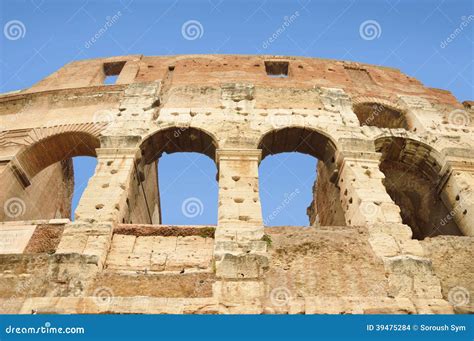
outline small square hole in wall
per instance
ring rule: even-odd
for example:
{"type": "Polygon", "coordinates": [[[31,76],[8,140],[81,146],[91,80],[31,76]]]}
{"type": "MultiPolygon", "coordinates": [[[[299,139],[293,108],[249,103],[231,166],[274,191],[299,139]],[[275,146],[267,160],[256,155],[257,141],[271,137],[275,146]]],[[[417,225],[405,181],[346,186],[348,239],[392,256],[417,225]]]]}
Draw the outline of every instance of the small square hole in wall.
{"type": "Polygon", "coordinates": [[[103,83],[104,84],[109,84],[107,85],[115,84],[125,64],[125,61],[120,61],[122,62],[118,62],[104,63],[103,68],[104,73],[105,77],[103,83]]]}
{"type": "Polygon", "coordinates": [[[289,66],[289,62],[285,61],[265,61],[265,68],[266,72],[269,77],[278,78],[287,78],[288,76],[289,66]]]}

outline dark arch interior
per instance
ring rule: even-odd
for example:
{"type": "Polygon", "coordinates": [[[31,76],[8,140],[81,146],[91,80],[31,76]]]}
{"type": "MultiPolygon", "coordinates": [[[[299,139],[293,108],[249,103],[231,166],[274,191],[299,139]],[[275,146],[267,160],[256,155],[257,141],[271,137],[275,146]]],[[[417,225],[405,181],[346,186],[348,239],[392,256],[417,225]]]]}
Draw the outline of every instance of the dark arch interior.
{"type": "Polygon", "coordinates": [[[404,113],[395,109],[382,104],[376,103],[362,103],[354,105],[353,110],[359,120],[361,126],[367,125],[368,126],[374,126],[380,128],[398,128],[409,129],[408,124],[404,113]]]}
{"type": "MultiPolygon", "coordinates": [[[[313,201],[310,203],[307,211],[311,225],[319,225],[323,226],[334,225],[344,226],[345,222],[344,213],[341,206],[339,193],[339,189],[333,182],[335,179],[335,153],[336,149],[334,143],[326,136],[314,130],[297,127],[291,127],[272,131],[264,135],[260,142],[258,147],[262,150],[262,156],[263,160],[266,156],[282,153],[298,152],[309,155],[318,159],[317,168],[309,171],[317,173],[316,181],[310,186],[299,189],[303,191],[310,191],[313,201]]],[[[261,188],[259,192],[265,191],[265,188],[261,188]]],[[[261,206],[265,206],[264,201],[261,206]]],[[[288,176],[292,176],[291,172],[288,176]]]]}
{"type": "Polygon", "coordinates": [[[259,149],[262,149],[262,159],[269,155],[271,155],[286,152],[298,152],[316,157],[319,161],[334,164],[335,145],[328,137],[314,130],[296,127],[291,128],[286,128],[272,131],[264,135],[259,144],[259,149]]]}
{"type": "Polygon", "coordinates": [[[391,198],[400,208],[403,222],[411,227],[413,232],[413,238],[418,239],[440,235],[462,235],[456,223],[451,219],[447,219],[451,208],[447,208],[441,199],[437,191],[440,167],[429,147],[414,141],[402,138],[381,138],[376,141],[376,150],[382,153],[380,168],[385,175],[383,182],[391,198]]]}
{"type": "Polygon", "coordinates": [[[194,152],[201,153],[215,160],[215,156],[217,145],[216,141],[208,134],[200,129],[181,127],[172,127],[159,131],[147,139],[142,146],[142,154],[145,158],[145,162],[148,163],[155,161],[164,153],[169,154],[179,152],[194,152]]]}

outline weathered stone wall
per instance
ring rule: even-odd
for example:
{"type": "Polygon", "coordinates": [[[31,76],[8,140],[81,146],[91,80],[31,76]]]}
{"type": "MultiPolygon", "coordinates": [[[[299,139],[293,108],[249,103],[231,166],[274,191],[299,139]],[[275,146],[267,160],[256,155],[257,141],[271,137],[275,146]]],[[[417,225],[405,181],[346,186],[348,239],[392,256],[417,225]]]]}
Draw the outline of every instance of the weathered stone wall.
{"type": "Polygon", "coordinates": [[[435,313],[472,312],[473,270],[470,253],[474,248],[474,122],[472,102],[459,103],[449,91],[428,88],[415,79],[395,69],[351,62],[282,56],[226,56],[198,55],[155,57],[133,55],[72,62],[28,89],[0,96],[0,271],[0,311],[12,313],[50,312],[55,313],[435,313]],[[216,162],[219,191],[217,226],[161,226],[157,163],[162,153],[200,152],[216,162]],[[300,152],[318,158],[318,174],[313,201],[308,210],[313,227],[264,228],[259,194],[258,167],[263,157],[283,152],[300,152]],[[74,221],[52,219],[69,217],[72,188],[72,156],[97,156],[97,166],[79,203],[74,221]],[[288,70],[286,77],[273,77],[265,71],[274,67],[288,70]],[[115,85],[103,85],[104,77],[113,74],[119,76],[115,85]],[[461,288],[461,302],[454,300],[453,288],[461,288]]]}
{"type": "Polygon", "coordinates": [[[421,243],[423,249],[427,255],[433,262],[433,270],[441,282],[443,298],[453,302],[455,311],[461,313],[474,312],[474,298],[472,294],[474,287],[474,266],[472,261],[474,252],[472,237],[439,236],[435,238],[426,238],[421,243]]]}
{"type": "Polygon", "coordinates": [[[142,271],[151,272],[179,272],[184,273],[201,271],[205,270],[212,271],[212,259],[214,243],[212,238],[205,238],[198,236],[139,236],[114,234],[112,241],[111,248],[107,256],[105,268],[111,270],[130,272],[142,271]]]}
{"type": "MultiPolygon", "coordinates": [[[[51,297],[84,296],[94,276],[97,272],[97,260],[87,256],[75,254],[63,255],[53,255],[42,253],[44,254],[22,254],[0,255],[0,291],[2,299],[1,307],[3,312],[8,313],[18,312],[22,305],[17,302],[23,302],[27,299],[33,297],[51,297]]],[[[32,313],[31,310],[25,313],[32,313]]]]}
{"type": "MultiPolygon", "coordinates": [[[[88,296],[94,297],[101,290],[107,290],[107,295],[113,296],[114,298],[144,296],[154,298],[154,297],[169,298],[212,298],[213,294],[212,286],[215,282],[215,276],[213,272],[188,273],[183,274],[175,273],[156,274],[132,273],[128,274],[105,271],[97,276],[88,296]]],[[[129,313],[133,310],[129,308],[129,313]]]]}
{"type": "Polygon", "coordinates": [[[4,180],[10,180],[8,183],[0,181],[4,190],[0,193],[0,200],[4,203],[10,200],[11,204],[2,210],[0,216],[3,221],[11,221],[18,220],[18,216],[23,220],[65,218],[71,218],[71,208],[74,185],[73,165],[71,159],[66,159],[63,161],[54,163],[43,170],[33,178],[31,184],[25,188],[24,185],[13,177],[3,176],[4,180]]]}
{"type": "Polygon", "coordinates": [[[161,221],[161,215],[159,203],[158,181],[157,172],[157,163],[153,162],[145,167],[135,175],[133,181],[137,184],[131,188],[127,203],[129,214],[127,221],[123,219],[122,223],[139,224],[159,224],[161,221]]]}
{"type": "Polygon", "coordinates": [[[330,175],[327,167],[323,162],[319,161],[317,165],[317,178],[313,187],[313,200],[308,209],[308,213],[311,225],[330,226],[341,226],[345,225],[344,211],[342,210],[339,190],[335,184],[330,179],[330,175]]]}
{"type": "Polygon", "coordinates": [[[287,289],[295,299],[313,296],[329,297],[346,296],[362,297],[373,296],[387,296],[388,284],[383,263],[381,259],[375,255],[368,241],[368,231],[362,228],[334,227],[329,228],[279,227],[267,228],[265,232],[271,238],[270,257],[270,268],[266,277],[266,283],[270,291],[276,288],[282,287],[287,289]]]}

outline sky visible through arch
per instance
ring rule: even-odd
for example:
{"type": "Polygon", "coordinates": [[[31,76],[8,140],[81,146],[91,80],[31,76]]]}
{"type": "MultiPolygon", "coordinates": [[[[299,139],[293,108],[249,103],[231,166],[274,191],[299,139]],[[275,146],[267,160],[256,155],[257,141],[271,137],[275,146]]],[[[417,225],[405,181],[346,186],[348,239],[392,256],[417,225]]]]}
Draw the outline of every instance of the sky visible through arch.
{"type": "MultiPolygon", "coordinates": [[[[0,93],[29,87],[66,64],[74,60],[132,54],[155,55],[192,54],[270,54],[314,57],[356,61],[399,68],[403,72],[422,81],[426,86],[450,90],[461,101],[474,99],[473,81],[474,77],[474,10],[472,1],[414,1],[410,0],[334,1],[297,0],[279,1],[240,1],[220,0],[198,1],[150,1],[128,0],[116,1],[2,0],[0,7],[0,21],[3,29],[0,38],[0,93]],[[105,31],[100,29],[114,18],[105,31]],[[100,35],[93,43],[92,37],[100,35]]],[[[215,223],[217,216],[217,189],[215,179],[215,166],[206,156],[188,155],[194,161],[189,168],[189,158],[167,155],[161,159],[160,185],[167,190],[162,194],[164,222],[183,224],[215,223]],[[201,214],[190,218],[183,214],[181,207],[184,200],[194,197],[200,199],[203,208],[201,214]],[[181,178],[172,180],[172,175],[181,174],[181,178]]],[[[279,214],[271,221],[271,225],[307,225],[306,208],[311,200],[311,188],[315,175],[316,159],[298,154],[284,154],[265,158],[260,167],[260,183],[264,218],[269,216],[282,201],[297,188],[300,192],[285,209],[285,214],[279,214]]],[[[76,185],[73,203],[75,208],[89,176],[93,173],[94,161],[86,158],[75,158],[76,185]]]]}

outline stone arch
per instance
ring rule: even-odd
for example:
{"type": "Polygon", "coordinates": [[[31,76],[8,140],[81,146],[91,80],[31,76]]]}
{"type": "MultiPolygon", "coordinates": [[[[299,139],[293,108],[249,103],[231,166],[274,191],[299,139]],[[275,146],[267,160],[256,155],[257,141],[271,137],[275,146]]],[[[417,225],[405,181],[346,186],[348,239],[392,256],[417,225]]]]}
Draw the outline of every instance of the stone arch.
{"type": "Polygon", "coordinates": [[[390,159],[404,164],[410,166],[416,166],[418,170],[422,172],[425,177],[437,185],[440,176],[441,168],[441,154],[432,147],[422,141],[409,137],[395,136],[392,135],[388,136],[381,136],[375,139],[375,150],[382,153],[382,159],[390,159]]]}
{"type": "MultiPolygon", "coordinates": [[[[188,152],[199,153],[208,156],[216,166],[216,152],[218,148],[216,137],[204,129],[187,126],[182,126],[170,125],[153,132],[144,138],[140,146],[142,160],[138,166],[141,179],[144,188],[147,188],[147,202],[158,212],[153,216],[160,216],[152,219],[152,223],[160,223],[163,221],[162,212],[162,207],[167,207],[161,201],[160,175],[158,169],[159,160],[163,153],[170,154],[188,152]]],[[[130,204],[130,217],[134,216],[136,212],[143,211],[142,207],[145,203],[135,200],[136,204],[130,204]]],[[[216,209],[217,207],[217,186],[216,188],[216,209]]],[[[202,207],[202,202],[197,203],[202,207]]],[[[138,222],[135,218],[134,222],[138,222]]],[[[167,217],[165,214],[165,221],[167,217]]]]}
{"type": "Polygon", "coordinates": [[[96,148],[99,148],[100,144],[98,137],[86,132],[75,131],[71,132],[64,132],[54,135],[48,136],[28,146],[23,147],[16,156],[13,162],[13,167],[20,167],[20,171],[30,178],[34,177],[39,172],[49,166],[57,162],[77,156],[91,156],[96,157],[96,148]]]}
{"type": "Polygon", "coordinates": [[[446,217],[450,215],[452,208],[445,205],[439,193],[439,185],[442,180],[441,168],[441,154],[432,147],[421,141],[406,137],[385,136],[375,139],[375,145],[376,151],[381,153],[380,169],[385,175],[383,182],[391,198],[400,208],[403,222],[412,228],[414,238],[419,239],[444,234],[461,235],[459,228],[453,220],[446,221],[446,217]]]}
{"type": "Polygon", "coordinates": [[[216,137],[211,133],[201,128],[198,128],[186,126],[169,126],[156,131],[144,138],[140,146],[144,159],[147,164],[152,162],[160,157],[163,152],[169,153],[182,152],[194,152],[201,153],[209,157],[214,161],[215,161],[216,150],[218,149],[218,143],[216,137]]]}
{"type": "Polygon", "coordinates": [[[262,160],[269,155],[285,152],[298,152],[310,155],[324,162],[335,164],[335,154],[338,148],[335,140],[327,133],[317,129],[300,126],[292,126],[276,129],[271,129],[265,132],[261,137],[258,143],[258,148],[262,150],[262,160]]]}
{"type": "Polygon", "coordinates": [[[72,127],[76,129],[65,130],[44,128],[32,131],[25,140],[28,144],[23,146],[9,163],[0,180],[0,203],[3,207],[14,200],[17,204],[16,208],[23,207],[21,214],[17,212],[13,214],[9,214],[6,209],[1,211],[0,220],[17,220],[63,218],[70,218],[71,204],[74,186],[74,177],[72,161],[72,157],[79,156],[96,156],[96,150],[100,145],[98,132],[94,131],[77,129],[79,127],[72,127]]]}
{"type": "Polygon", "coordinates": [[[308,208],[307,212],[312,225],[345,225],[344,213],[341,205],[340,198],[339,189],[334,182],[335,178],[337,144],[329,134],[320,130],[312,128],[295,126],[267,131],[261,138],[258,144],[258,148],[262,150],[262,160],[269,155],[287,152],[297,152],[309,155],[317,159],[317,179],[313,186],[313,200],[308,208]]]}
{"type": "Polygon", "coordinates": [[[352,100],[353,106],[353,111],[357,117],[361,126],[367,125],[368,126],[374,126],[380,128],[386,128],[395,129],[400,128],[408,130],[411,125],[407,119],[407,111],[399,105],[389,100],[375,97],[360,97],[352,100]]]}

